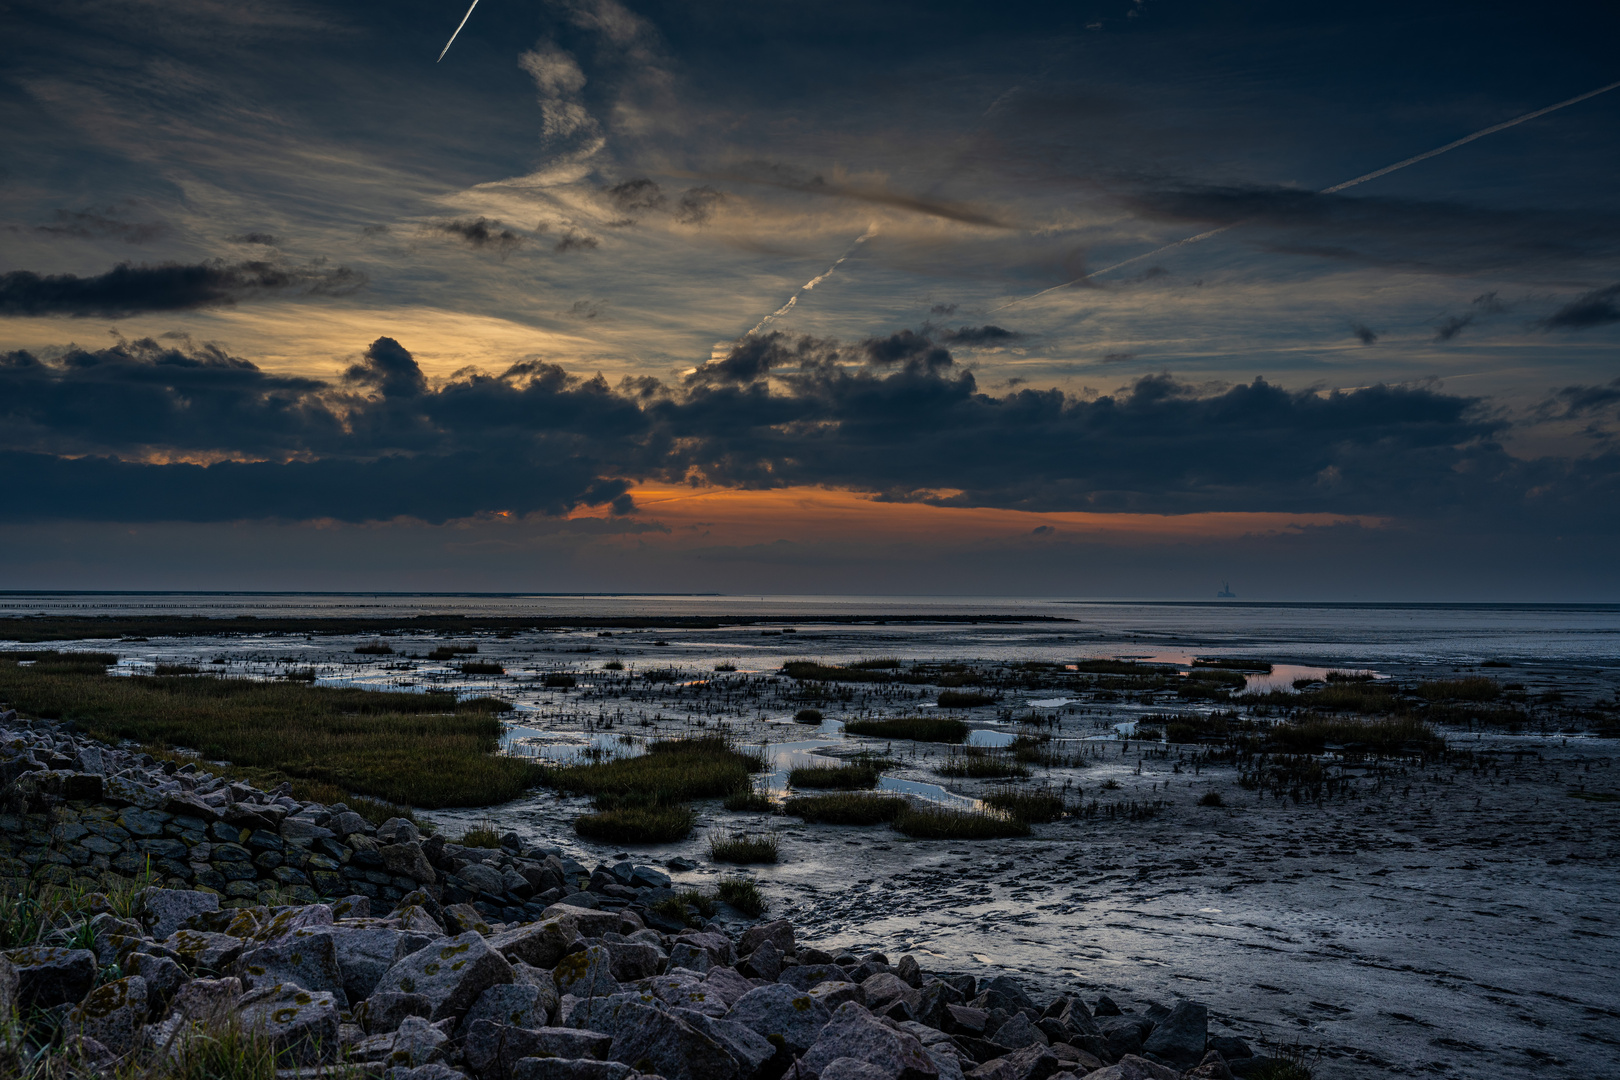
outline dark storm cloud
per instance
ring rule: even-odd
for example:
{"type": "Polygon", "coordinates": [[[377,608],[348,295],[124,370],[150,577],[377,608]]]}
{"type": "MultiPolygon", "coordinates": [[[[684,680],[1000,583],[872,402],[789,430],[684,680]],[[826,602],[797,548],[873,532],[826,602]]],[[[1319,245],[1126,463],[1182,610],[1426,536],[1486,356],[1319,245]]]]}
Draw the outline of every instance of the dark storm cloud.
{"type": "Polygon", "coordinates": [[[1371,345],[1376,343],[1379,336],[1377,332],[1364,324],[1357,323],[1352,325],[1351,332],[1364,345],[1371,345]]]}
{"type": "Polygon", "coordinates": [[[1537,325],[1547,330],[1581,330],[1620,322],[1620,282],[1588,293],[1565,305],[1537,325]]]}
{"type": "Polygon", "coordinates": [[[674,213],[676,221],[682,224],[701,225],[706,224],[712,216],[716,208],[724,199],[724,194],[709,185],[690,188],[683,192],[674,213]]]}
{"type": "Polygon", "coordinates": [[[364,285],[366,277],[347,268],[295,268],[255,260],[232,265],[218,260],[199,264],[166,263],[154,266],[123,263],[104,274],[82,278],[74,274],[42,275],[29,271],[13,271],[0,276],[0,315],[54,315],[120,317],[151,311],[170,311],[225,305],[261,294],[297,290],[305,294],[343,295],[364,285]]]}
{"type": "Polygon", "coordinates": [[[91,239],[109,238],[132,244],[147,243],[160,238],[168,232],[168,226],[163,222],[129,221],[122,216],[125,211],[125,206],[111,206],[98,209],[70,210],[59,209],[54,212],[55,224],[35,226],[32,231],[39,234],[91,239]]]}
{"type": "Polygon", "coordinates": [[[597,238],[586,233],[570,230],[558,240],[553,249],[560,253],[595,250],[599,247],[600,242],[597,238]]]}
{"type": "Polygon", "coordinates": [[[612,204],[620,213],[629,214],[663,209],[669,202],[657,183],[647,178],[634,178],[610,187],[603,190],[612,204]]]}
{"type": "Polygon", "coordinates": [[[508,227],[504,227],[502,221],[481,216],[475,219],[446,221],[436,223],[431,227],[436,231],[460,238],[474,248],[492,248],[503,254],[523,244],[525,237],[508,227]]]}
{"type": "Polygon", "coordinates": [[[268,246],[276,244],[277,238],[271,233],[254,231],[236,235],[229,238],[232,242],[247,244],[264,245],[268,246]]]}
{"type": "Polygon", "coordinates": [[[977,327],[962,326],[954,330],[942,330],[938,335],[940,341],[948,345],[969,346],[991,346],[1008,344],[1021,338],[1023,334],[994,325],[985,325],[977,327]]]}
{"type": "Polygon", "coordinates": [[[50,357],[13,352],[0,365],[0,448],[12,455],[0,487],[8,512],[20,517],[231,519],[237,517],[384,519],[405,515],[437,521],[483,511],[559,513],[584,503],[628,508],[622,498],[628,479],[690,479],[735,486],[827,485],[879,492],[887,499],[1032,510],[1341,512],[1425,518],[1448,514],[1487,518],[1532,512],[1538,522],[1614,513],[1620,466],[1606,457],[1525,463],[1500,447],[1509,424],[1479,400],[1424,387],[1375,387],[1332,393],[1284,390],[1261,379],[1237,386],[1201,387],[1158,374],[1092,400],[1026,386],[990,395],[928,335],[902,331],[849,344],[773,333],[750,337],[673,388],[648,377],[612,387],[533,360],[432,385],[404,345],[378,338],[337,382],[286,379],[207,347],[144,341],[50,357]],[[175,459],[229,460],[213,466],[144,463],[175,459]]]}
{"type": "Polygon", "coordinates": [[[1620,377],[1605,384],[1588,386],[1578,385],[1564,387],[1539,405],[1536,411],[1539,420],[1568,420],[1605,412],[1620,405],[1620,377]]]}
{"type": "Polygon", "coordinates": [[[774,162],[750,162],[728,171],[717,178],[811,194],[897,208],[961,223],[1004,229],[1014,227],[991,211],[972,205],[895,191],[873,184],[863,184],[828,180],[820,175],[807,176],[793,167],[774,162]]]}

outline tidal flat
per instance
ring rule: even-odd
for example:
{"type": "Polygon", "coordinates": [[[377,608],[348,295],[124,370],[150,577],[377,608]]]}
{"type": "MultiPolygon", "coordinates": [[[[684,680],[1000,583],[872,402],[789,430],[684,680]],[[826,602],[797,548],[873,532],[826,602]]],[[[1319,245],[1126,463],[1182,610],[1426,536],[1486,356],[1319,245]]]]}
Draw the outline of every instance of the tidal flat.
{"type": "Polygon", "coordinates": [[[590,798],[539,787],[497,806],[424,813],[452,835],[485,822],[564,849],[589,866],[628,850],[639,861],[693,860],[678,882],[703,887],[740,869],[710,859],[714,839],[772,837],[778,861],[743,868],[779,913],[830,944],[916,952],[941,970],[1016,972],[1034,985],[1130,1002],[1192,997],[1211,1006],[1212,1031],[1307,1051],[1319,1078],[1411,1074],[1589,1077],[1605,1073],[1620,1047],[1617,851],[1616,688],[1620,681],[1612,628],[1603,641],[1553,642],[1494,613],[1472,618],[1419,616],[1403,638],[1387,614],[1329,632],[1166,629],[1166,613],[1149,613],[1127,634],[1116,625],[818,624],[812,618],[736,627],[254,634],[79,643],[118,654],[117,671],[155,672],[159,663],[232,677],[496,697],[515,706],[501,717],[503,751],[549,766],[635,756],[653,741],[718,735],[765,760],[748,800],[692,799],[692,828],[683,839],[638,846],[583,838],[569,823],[596,810],[590,798]],[[870,825],[813,824],[778,809],[793,791],[791,770],[879,763],[875,794],[976,814],[997,794],[1042,792],[1061,799],[1065,814],[1012,839],[909,839],[881,819],[870,825]],[[916,717],[966,725],[961,743],[847,734],[844,724],[916,717]],[[1429,728],[1445,745],[1341,742],[1344,724],[1392,716],[1429,728]],[[968,750],[1021,768],[1028,776],[947,775],[968,750]],[[1279,744],[1272,731],[1327,719],[1321,745],[1279,744]],[[985,705],[941,707],[942,693],[983,693],[985,705]],[[816,665],[808,679],[783,671],[794,660],[816,665]],[[823,713],[819,724],[794,722],[807,707],[823,713]]]}

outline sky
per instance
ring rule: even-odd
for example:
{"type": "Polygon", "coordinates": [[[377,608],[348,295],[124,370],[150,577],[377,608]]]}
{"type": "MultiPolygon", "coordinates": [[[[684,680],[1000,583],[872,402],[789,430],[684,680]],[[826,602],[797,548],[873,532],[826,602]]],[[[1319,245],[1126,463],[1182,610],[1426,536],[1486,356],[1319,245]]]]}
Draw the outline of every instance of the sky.
{"type": "Polygon", "coordinates": [[[1254,600],[1620,601],[1620,91],[1612,5],[1091,0],[1060,4],[481,0],[441,61],[462,1],[11,0],[0,8],[0,124],[0,589],[262,589],[900,593],[1210,598],[1222,587],[1254,600]],[[1344,183],[1598,89],[1584,99],[1348,187],[1344,183]]]}

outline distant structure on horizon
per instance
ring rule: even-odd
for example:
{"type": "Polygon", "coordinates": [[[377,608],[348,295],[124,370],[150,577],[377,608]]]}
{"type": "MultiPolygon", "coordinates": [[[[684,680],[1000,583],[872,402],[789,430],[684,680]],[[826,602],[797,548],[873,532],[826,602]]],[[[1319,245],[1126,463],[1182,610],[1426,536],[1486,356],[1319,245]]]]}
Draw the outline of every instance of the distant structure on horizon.
{"type": "Polygon", "coordinates": [[[1236,598],[1236,594],[1230,590],[1229,582],[1223,581],[1222,589],[1216,594],[1218,598],[1236,598]]]}

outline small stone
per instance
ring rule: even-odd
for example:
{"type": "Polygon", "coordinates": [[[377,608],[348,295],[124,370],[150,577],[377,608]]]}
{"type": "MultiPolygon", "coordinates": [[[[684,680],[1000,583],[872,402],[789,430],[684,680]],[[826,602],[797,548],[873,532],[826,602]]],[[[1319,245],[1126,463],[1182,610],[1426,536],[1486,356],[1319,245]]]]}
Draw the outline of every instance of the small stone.
{"type": "Polygon", "coordinates": [[[582,997],[605,997],[619,992],[620,988],[611,971],[611,955],[605,947],[597,945],[567,955],[552,968],[552,975],[560,994],[582,997]]]}
{"type": "Polygon", "coordinates": [[[152,955],[140,952],[132,952],[122,966],[145,979],[148,997],[158,1002],[168,1002],[188,979],[182,967],[169,957],[152,955]]]}
{"type": "Polygon", "coordinates": [[[368,1033],[375,1035],[394,1031],[407,1016],[431,1018],[433,1003],[423,994],[386,992],[372,994],[357,1008],[356,1018],[368,1033]]]}
{"type": "Polygon", "coordinates": [[[1180,1080],[1180,1074],[1177,1070],[1163,1066],[1136,1055],[1124,1055],[1116,1064],[1086,1074],[1087,1080],[1180,1080]]]}
{"type": "Polygon", "coordinates": [[[432,1062],[441,1055],[443,1046],[448,1040],[448,1036],[425,1019],[417,1016],[406,1016],[393,1034],[392,1050],[384,1060],[387,1066],[412,1068],[432,1062]]]}
{"type": "Polygon", "coordinates": [[[332,993],[339,1006],[346,1009],[348,1002],[331,935],[311,933],[307,936],[283,938],[275,943],[244,952],[237,963],[237,973],[249,990],[275,984],[293,984],[312,991],[324,991],[332,993]]]}
{"type": "Polygon", "coordinates": [[[757,946],[739,966],[739,972],[745,976],[775,982],[780,975],[783,968],[783,954],[772,941],[766,940],[757,946]]]}
{"type": "Polygon", "coordinates": [[[376,992],[423,993],[433,1002],[432,1020],[462,1016],[484,991],[494,984],[513,982],[515,977],[509,962],[497,952],[477,932],[469,932],[430,945],[399,960],[378,981],[376,992]]]}
{"type": "Polygon", "coordinates": [[[270,1037],[276,1049],[300,1065],[325,1064],[334,1059],[339,1049],[339,1019],[337,1006],[332,993],[308,991],[294,985],[281,984],[251,991],[241,997],[238,1013],[245,1029],[261,1032],[270,1037]]]}
{"type": "Polygon", "coordinates": [[[600,1032],[570,1028],[528,1028],[502,1024],[486,1019],[478,1019],[469,1026],[465,1037],[463,1053],[469,1068],[478,1075],[497,1075],[512,1068],[519,1059],[527,1057],[544,1057],[574,1059],[606,1057],[612,1042],[611,1036],[600,1032]]]}
{"type": "Polygon", "coordinates": [[[132,975],[104,984],[89,992],[80,1004],[69,1012],[67,1022],[70,1030],[99,1043],[114,1054],[121,1055],[137,1048],[148,1011],[147,983],[140,975],[132,975]]]}
{"type": "Polygon", "coordinates": [[[668,968],[683,968],[700,974],[708,972],[713,963],[712,958],[707,950],[683,941],[673,946],[669,952],[668,968]]]}
{"type": "Polygon", "coordinates": [[[475,931],[487,937],[492,936],[494,932],[482,914],[470,904],[451,904],[444,908],[444,920],[447,931],[453,934],[475,931]]]}
{"type": "Polygon", "coordinates": [[[794,1055],[802,1054],[815,1042],[819,1031],[833,1015],[810,994],[779,983],[775,983],[751,990],[740,998],[726,1015],[725,1019],[748,1028],[771,1042],[784,1046],[794,1055]]]}
{"type": "Polygon", "coordinates": [[[848,1056],[879,1068],[889,1080],[935,1080],[939,1071],[915,1037],[887,1026],[873,1017],[857,1003],[847,1002],[836,1011],[800,1062],[800,1068],[818,1074],[835,1060],[848,1056]]]}
{"type": "Polygon", "coordinates": [[[1046,1046],[1050,1041],[1047,1036],[1036,1027],[1024,1013],[1018,1013],[998,1027],[992,1039],[996,1044],[1012,1049],[1017,1049],[1034,1045],[1046,1046]]]}
{"type": "Polygon", "coordinates": [[[749,955],[764,942],[769,941],[784,955],[792,955],[795,951],[795,942],[792,924],[787,920],[781,919],[765,923],[751,928],[744,933],[737,943],[737,952],[742,955],[749,955]]]}
{"type": "Polygon", "coordinates": [[[44,1008],[79,1002],[93,985],[97,969],[96,956],[92,950],[37,946],[9,951],[5,955],[14,969],[17,980],[17,1001],[21,1009],[44,1008]]]}
{"type": "Polygon", "coordinates": [[[549,1005],[555,1001],[555,993],[549,1003],[545,998],[540,987],[523,981],[494,985],[483,992],[462,1020],[461,1029],[465,1031],[479,1020],[488,1020],[513,1027],[536,1028],[547,1026],[549,1018],[549,1005]]]}
{"type": "Polygon", "coordinates": [[[376,829],[376,838],[380,844],[406,843],[420,840],[420,832],[416,826],[407,819],[395,817],[387,820],[376,829]]]}
{"type": "Polygon", "coordinates": [[[1143,1052],[1182,1066],[1190,1066],[1199,1063],[1206,1052],[1207,1036],[1207,1007],[1202,1003],[1180,1000],[1167,1015],[1159,1020],[1143,1044],[1143,1052]]]}

